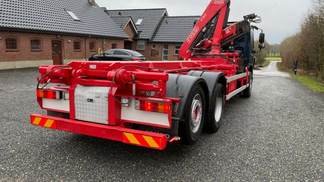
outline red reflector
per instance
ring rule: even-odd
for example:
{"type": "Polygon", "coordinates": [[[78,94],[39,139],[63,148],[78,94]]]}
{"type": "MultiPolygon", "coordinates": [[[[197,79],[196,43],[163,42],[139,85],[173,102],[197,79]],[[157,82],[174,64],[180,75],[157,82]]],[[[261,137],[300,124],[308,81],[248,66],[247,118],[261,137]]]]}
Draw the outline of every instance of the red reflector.
{"type": "Polygon", "coordinates": [[[169,104],[164,104],[164,112],[167,113],[170,111],[170,107],[169,104]]]}
{"type": "Polygon", "coordinates": [[[55,129],[56,129],[56,121],[51,119],[42,118],[40,117],[36,117],[32,116],[31,119],[31,123],[34,125],[48,128],[55,129]]]}
{"type": "Polygon", "coordinates": [[[163,143],[163,138],[150,136],[137,134],[125,132],[123,132],[123,143],[131,144],[146,147],[156,149],[162,149],[164,148],[163,143]]]}

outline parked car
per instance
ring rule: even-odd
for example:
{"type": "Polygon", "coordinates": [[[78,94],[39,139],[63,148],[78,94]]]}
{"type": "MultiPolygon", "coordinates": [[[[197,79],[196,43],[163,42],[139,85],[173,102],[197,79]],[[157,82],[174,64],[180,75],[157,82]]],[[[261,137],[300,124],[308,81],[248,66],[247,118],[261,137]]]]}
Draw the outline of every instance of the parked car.
{"type": "Polygon", "coordinates": [[[104,61],[144,61],[148,59],[143,55],[138,52],[132,50],[124,49],[110,49],[101,54],[97,54],[90,56],[89,61],[93,60],[104,61]]]}

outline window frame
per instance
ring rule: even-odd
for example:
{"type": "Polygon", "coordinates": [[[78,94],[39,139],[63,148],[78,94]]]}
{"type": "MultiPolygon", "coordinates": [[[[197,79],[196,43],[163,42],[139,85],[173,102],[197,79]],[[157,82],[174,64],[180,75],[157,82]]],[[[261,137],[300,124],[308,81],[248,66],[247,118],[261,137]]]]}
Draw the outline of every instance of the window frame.
{"type": "Polygon", "coordinates": [[[31,38],[30,41],[30,48],[31,52],[41,52],[42,50],[42,40],[39,38],[31,38]],[[39,41],[39,49],[33,49],[33,41],[39,41]]]}
{"type": "Polygon", "coordinates": [[[76,14],[72,11],[67,10],[66,12],[67,12],[74,21],[80,21],[80,20],[76,14]]]}
{"type": "Polygon", "coordinates": [[[81,52],[82,50],[82,41],[78,40],[76,40],[73,42],[73,46],[74,52],[81,52]],[[79,49],[75,49],[75,43],[79,43],[79,49]]]}
{"type": "MultiPolygon", "coordinates": [[[[19,38],[15,37],[5,37],[4,44],[6,51],[7,52],[18,52],[20,47],[19,46],[19,42],[20,44],[19,38]],[[15,45],[16,45],[15,49],[9,48],[8,48],[7,44],[7,40],[8,40],[10,39],[15,40],[15,45]]],[[[10,46],[12,46],[11,44],[10,46]]]]}
{"type": "Polygon", "coordinates": [[[170,57],[169,54],[170,54],[169,50],[170,52],[170,48],[169,44],[163,44],[162,47],[162,61],[168,61],[170,57]],[[167,59],[164,59],[164,58],[166,55],[167,59]],[[165,52],[166,50],[167,54],[165,54],[165,52]],[[166,45],[167,48],[165,48],[166,45]]]}
{"type": "Polygon", "coordinates": [[[174,47],[174,55],[179,55],[179,50],[180,50],[182,45],[180,44],[175,44],[174,47]],[[180,46],[178,49],[175,47],[180,46]],[[177,52],[178,52],[178,53],[177,54],[177,52]]]}
{"type": "Polygon", "coordinates": [[[145,50],[145,46],[146,46],[145,40],[138,40],[137,43],[137,50],[145,50]],[[139,46],[143,46],[143,48],[139,48],[139,46]],[[143,44],[140,44],[141,41],[143,44]]]}
{"type": "Polygon", "coordinates": [[[143,20],[143,18],[139,18],[135,23],[136,26],[140,26],[143,20]]]}
{"type": "Polygon", "coordinates": [[[150,48],[155,50],[156,48],[156,44],[152,44],[151,46],[152,47],[150,48]]]}

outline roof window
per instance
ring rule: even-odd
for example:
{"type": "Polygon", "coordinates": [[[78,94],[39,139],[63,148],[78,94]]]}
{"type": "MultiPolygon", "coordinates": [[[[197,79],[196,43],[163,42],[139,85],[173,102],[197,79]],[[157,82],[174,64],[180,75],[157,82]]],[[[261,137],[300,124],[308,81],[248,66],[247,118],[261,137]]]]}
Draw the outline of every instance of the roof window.
{"type": "Polygon", "coordinates": [[[135,24],[136,26],[140,26],[143,20],[144,19],[138,19],[136,23],[135,24]]]}
{"type": "Polygon", "coordinates": [[[74,20],[79,21],[81,20],[71,11],[67,11],[67,12],[74,20]]]}

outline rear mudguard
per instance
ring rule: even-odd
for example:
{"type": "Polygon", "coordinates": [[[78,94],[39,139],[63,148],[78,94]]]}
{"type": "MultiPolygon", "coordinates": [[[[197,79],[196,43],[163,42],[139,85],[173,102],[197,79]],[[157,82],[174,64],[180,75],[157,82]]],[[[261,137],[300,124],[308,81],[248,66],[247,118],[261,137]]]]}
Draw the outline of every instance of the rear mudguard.
{"type": "MultiPolygon", "coordinates": [[[[213,92],[216,88],[217,83],[218,83],[222,84],[226,89],[226,82],[225,75],[221,72],[212,72],[196,71],[192,71],[187,74],[191,76],[199,77],[203,78],[207,84],[208,88],[208,94],[210,101],[209,99],[208,103],[211,103],[211,99],[213,99],[213,95],[212,97],[213,92]]],[[[211,107],[209,104],[207,108],[209,108],[211,107]]],[[[226,95],[225,90],[224,91],[224,95],[226,95]]]]}
{"type": "Polygon", "coordinates": [[[190,92],[195,85],[200,84],[205,93],[207,103],[209,101],[209,97],[208,88],[206,81],[202,78],[194,76],[183,75],[169,74],[169,79],[167,83],[167,90],[166,97],[176,98],[180,98],[180,102],[178,106],[173,105],[173,119],[183,121],[183,117],[184,109],[187,99],[190,93],[190,92]]]}

